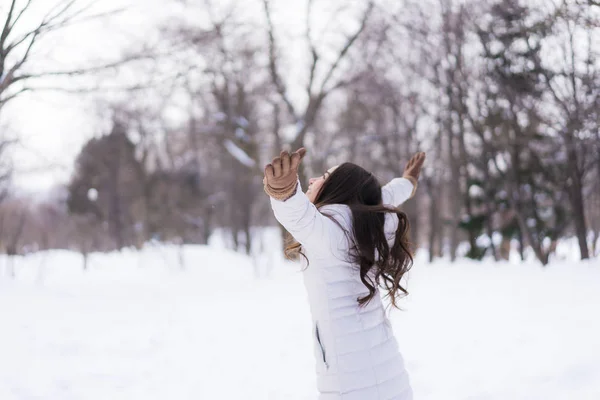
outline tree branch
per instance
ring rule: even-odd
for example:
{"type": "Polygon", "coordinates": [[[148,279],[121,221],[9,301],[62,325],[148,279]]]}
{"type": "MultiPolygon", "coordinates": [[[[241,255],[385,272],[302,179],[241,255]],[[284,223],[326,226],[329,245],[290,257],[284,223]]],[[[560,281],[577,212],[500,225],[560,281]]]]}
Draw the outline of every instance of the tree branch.
{"type": "MultiPolygon", "coordinates": [[[[0,72],[2,68],[5,58],[4,45],[8,36],[10,33],[11,29],[14,24],[11,24],[12,16],[16,2],[16,0],[12,0],[2,32],[0,36],[0,72]]],[[[29,5],[27,4],[25,8],[29,5]]]]}
{"type": "Polygon", "coordinates": [[[339,66],[340,63],[343,59],[354,43],[366,27],[367,22],[371,14],[374,7],[374,2],[370,1],[361,21],[361,24],[359,28],[353,35],[349,37],[345,45],[339,53],[337,58],[330,68],[325,77],[321,85],[320,92],[322,94],[326,94],[331,90],[326,90],[325,88],[327,84],[339,66]]]}
{"type": "MultiPolygon", "coordinates": [[[[28,0],[13,20],[16,0],[13,0],[0,38],[0,96],[10,87],[17,82],[49,76],[71,76],[84,74],[118,66],[135,59],[140,59],[140,55],[98,66],[62,71],[51,71],[35,73],[29,73],[17,74],[28,61],[32,50],[36,45],[40,37],[49,32],[59,30],[71,24],[80,23],[95,19],[102,18],[122,11],[123,9],[113,10],[97,14],[85,15],[98,1],[91,1],[77,9],[73,9],[78,0],[68,0],[59,2],[47,12],[35,28],[12,40],[12,43],[7,43],[8,37],[12,31],[31,4],[33,0],[28,0]],[[5,63],[9,55],[19,47],[22,47],[22,54],[12,66],[5,72],[8,67],[5,63]]],[[[0,97],[0,107],[23,92],[33,90],[32,86],[17,91],[3,98],[0,97]]]]}
{"type": "Polygon", "coordinates": [[[24,7],[22,8],[15,18],[12,24],[11,29],[12,31],[12,27],[14,27],[20,19],[21,17],[27,9],[28,9],[32,2],[32,0],[28,0],[24,7]]]}
{"type": "Polygon", "coordinates": [[[319,56],[312,40],[311,33],[310,15],[313,3],[313,0],[308,0],[307,4],[306,19],[306,36],[312,58],[312,61],[310,69],[309,81],[307,87],[307,92],[309,99],[312,95],[312,89],[314,81],[316,67],[318,62],[319,56]]]}
{"type": "Polygon", "coordinates": [[[23,93],[29,91],[33,90],[32,89],[28,87],[23,87],[23,88],[4,98],[0,97],[0,110],[11,100],[12,100],[23,93]]]}
{"type": "Polygon", "coordinates": [[[267,20],[269,44],[269,66],[271,78],[275,86],[277,91],[286,105],[288,110],[296,121],[298,117],[295,108],[287,95],[285,86],[279,75],[276,62],[274,28],[270,12],[268,0],[263,0],[264,11],[267,20]]]}

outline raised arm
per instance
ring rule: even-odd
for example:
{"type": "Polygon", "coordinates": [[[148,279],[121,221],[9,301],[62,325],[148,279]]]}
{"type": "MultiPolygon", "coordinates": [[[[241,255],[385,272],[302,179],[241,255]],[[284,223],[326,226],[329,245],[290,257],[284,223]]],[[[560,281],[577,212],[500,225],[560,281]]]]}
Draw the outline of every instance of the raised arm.
{"type": "Polygon", "coordinates": [[[270,201],[275,217],[284,227],[299,243],[316,251],[327,250],[334,239],[340,237],[339,233],[340,227],[329,218],[321,214],[302,191],[298,178],[297,169],[305,153],[303,148],[291,154],[284,151],[269,164],[265,168],[264,188],[266,193],[271,197],[270,201]]]}
{"type": "Polygon", "coordinates": [[[416,183],[413,184],[409,179],[403,177],[401,178],[395,178],[388,183],[382,187],[382,201],[384,205],[390,205],[397,207],[413,196],[416,188],[416,183]]]}
{"type": "MultiPolygon", "coordinates": [[[[421,168],[425,159],[425,153],[420,152],[414,155],[409,161],[404,170],[403,177],[399,178],[395,178],[382,187],[382,201],[384,205],[390,205],[395,207],[399,206],[407,200],[413,197],[416,191],[421,168]]],[[[385,218],[384,229],[386,236],[392,244],[395,239],[395,233],[398,222],[398,218],[391,214],[386,214],[385,218]]]]}
{"type": "Polygon", "coordinates": [[[296,192],[289,198],[283,201],[271,197],[270,201],[275,217],[284,227],[299,243],[315,252],[325,251],[329,251],[333,242],[343,236],[340,227],[329,218],[320,213],[316,207],[309,200],[307,196],[303,193],[299,181],[296,192]]]}
{"type": "Polygon", "coordinates": [[[414,196],[417,188],[420,172],[425,159],[425,152],[418,152],[409,161],[406,166],[402,177],[394,179],[384,186],[382,188],[382,198],[383,204],[390,205],[397,207],[410,198],[414,196]]]}

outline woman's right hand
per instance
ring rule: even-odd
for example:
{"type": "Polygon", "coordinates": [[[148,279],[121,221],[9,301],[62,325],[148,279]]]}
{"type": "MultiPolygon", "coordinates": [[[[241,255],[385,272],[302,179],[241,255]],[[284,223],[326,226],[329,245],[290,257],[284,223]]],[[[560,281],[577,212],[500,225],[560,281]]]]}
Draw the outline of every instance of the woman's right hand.
{"type": "Polygon", "coordinates": [[[298,179],[298,168],[303,158],[306,153],[306,149],[301,148],[291,154],[286,151],[282,151],[279,157],[274,158],[272,162],[265,167],[265,175],[263,182],[267,194],[276,199],[284,201],[295,193],[298,179]]]}

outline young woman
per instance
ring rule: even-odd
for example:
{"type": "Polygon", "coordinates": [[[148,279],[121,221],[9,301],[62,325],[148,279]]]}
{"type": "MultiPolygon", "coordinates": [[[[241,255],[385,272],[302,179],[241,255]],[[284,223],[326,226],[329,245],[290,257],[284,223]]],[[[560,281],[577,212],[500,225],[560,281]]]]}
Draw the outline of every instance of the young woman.
{"type": "Polygon", "coordinates": [[[382,187],[371,173],[352,163],[345,163],[330,169],[320,177],[311,179],[306,194],[302,193],[297,173],[298,167],[306,151],[301,149],[293,153],[283,152],[265,167],[264,189],[271,197],[271,204],[276,218],[297,241],[286,249],[286,255],[300,254],[305,263],[304,276],[313,322],[314,351],[317,362],[317,386],[322,400],[412,400],[412,392],[406,370],[383,305],[379,290],[383,290],[395,307],[397,298],[408,292],[401,286],[401,279],[411,266],[412,258],[407,236],[409,228],[407,216],[397,207],[414,194],[425,153],[417,153],[409,162],[402,178],[397,178],[382,187]]]}

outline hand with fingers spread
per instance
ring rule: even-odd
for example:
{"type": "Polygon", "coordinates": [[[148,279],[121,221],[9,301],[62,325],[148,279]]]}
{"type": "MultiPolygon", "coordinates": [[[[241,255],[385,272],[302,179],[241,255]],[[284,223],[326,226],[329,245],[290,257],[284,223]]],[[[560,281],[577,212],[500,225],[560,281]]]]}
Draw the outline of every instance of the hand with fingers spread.
{"type": "Polygon", "coordinates": [[[409,180],[413,185],[413,191],[411,197],[413,196],[416,191],[417,186],[420,173],[424,162],[426,157],[424,152],[419,152],[413,155],[407,164],[403,173],[403,177],[409,180]]]}
{"type": "Polygon", "coordinates": [[[264,172],[265,176],[263,180],[264,188],[265,192],[270,196],[281,201],[285,201],[296,193],[298,177],[298,168],[302,159],[306,153],[306,149],[302,148],[290,154],[288,151],[282,151],[279,157],[274,158],[270,164],[266,165],[264,172]]]}

